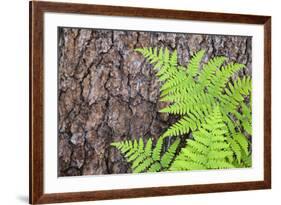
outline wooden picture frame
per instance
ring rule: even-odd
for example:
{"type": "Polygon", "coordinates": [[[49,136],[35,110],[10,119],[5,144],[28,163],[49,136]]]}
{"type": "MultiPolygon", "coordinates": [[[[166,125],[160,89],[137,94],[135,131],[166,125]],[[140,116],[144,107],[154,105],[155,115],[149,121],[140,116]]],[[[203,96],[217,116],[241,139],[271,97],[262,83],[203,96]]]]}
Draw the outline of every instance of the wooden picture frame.
{"type": "Polygon", "coordinates": [[[236,14],[216,13],[191,11],[156,9],[94,5],[32,1],[30,2],[30,69],[30,142],[29,146],[30,150],[30,173],[29,196],[30,203],[35,204],[65,202],[70,202],[98,200],[128,198],[188,194],[249,190],[266,189],[271,189],[271,16],[242,15],[236,14]],[[43,138],[44,124],[44,114],[43,110],[44,106],[44,68],[43,64],[44,60],[44,41],[44,26],[44,12],[69,13],[95,15],[138,17],[181,20],[188,20],[212,22],[255,24],[262,25],[264,29],[264,97],[264,127],[264,180],[256,181],[228,183],[188,185],[143,188],[123,189],[99,191],[95,191],[64,193],[44,193],[44,154],[44,142],[43,138]]]}

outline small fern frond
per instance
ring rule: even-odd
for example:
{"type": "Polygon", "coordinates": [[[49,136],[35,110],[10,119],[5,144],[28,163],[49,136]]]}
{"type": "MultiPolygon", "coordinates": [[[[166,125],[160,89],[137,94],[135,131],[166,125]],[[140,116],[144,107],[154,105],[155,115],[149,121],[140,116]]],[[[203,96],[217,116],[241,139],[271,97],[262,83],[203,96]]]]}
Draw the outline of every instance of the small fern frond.
{"type": "Polygon", "coordinates": [[[180,141],[181,140],[177,139],[176,140],[169,148],[166,153],[162,156],[161,161],[161,163],[162,167],[167,168],[168,168],[172,161],[175,155],[177,149],[179,145],[180,141]]]}
{"type": "Polygon", "coordinates": [[[219,56],[221,57],[216,57],[212,59],[209,60],[208,63],[203,65],[203,69],[199,75],[198,80],[198,82],[202,87],[203,88],[211,83],[211,79],[214,78],[217,71],[222,65],[226,59],[225,57],[219,56]]]}
{"type": "Polygon", "coordinates": [[[175,67],[177,67],[178,63],[177,54],[178,56],[177,51],[178,50],[174,50],[170,57],[170,66],[175,67]]]}
{"type": "Polygon", "coordinates": [[[189,77],[194,77],[198,74],[198,70],[200,65],[200,63],[205,53],[205,51],[203,50],[201,50],[199,51],[193,55],[189,62],[188,66],[186,71],[189,77]]]}
{"type": "Polygon", "coordinates": [[[244,166],[247,167],[252,167],[252,155],[247,155],[249,156],[245,157],[244,162],[244,166]]]}
{"type": "Polygon", "coordinates": [[[156,163],[152,164],[148,170],[148,172],[157,172],[161,171],[162,167],[160,163],[158,162],[154,162],[156,163]]]}
{"type": "Polygon", "coordinates": [[[197,163],[190,160],[187,159],[189,158],[185,158],[181,157],[182,158],[176,158],[178,159],[174,162],[170,168],[170,171],[179,171],[196,170],[205,170],[206,168],[207,167],[202,164],[198,163],[197,163]]]}
{"type": "Polygon", "coordinates": [[[244,129],[248,134],[252,135],[252,127],[251,123],[248,119],[244,119],[241,123],[244,129]]]}
{"type": "Polygon", "coordinates": [[[218,70],[215,75],[216,75],[216,77],[211,79],[210,82],[210,83],[207,87],[209,93],[210,93],[214,96],[220,96],[222,92],[222,91],[229,80],[229,78],[233,76],[234,72],[235,73],[246,66],[242,65],[244,64],[230,63],[225,66],[220,69],[222,70],[218,70]]]}
{"type": "Polygon", "coordinates": [[[146,144],[145,148],[145,152],[147,156],[150,156],[151,155],[152,145],[152,140],[153,139],[149,138],[146,144]]]}
{"type": "Polygon", "coordinates": [[[208,112],[208,110],[210,110],[212,106],[215,102],[212,98],[204,94],[203,95],[199,94],[193,94],[193,96],[191,97],[187,96],[179,98],[176,102],[171,105],[164,108],[159,111],[161,112],[173,114],[185,115],[191,112],[196,110],[196,114],[198,114],[200,115],[200,113],[205,112],[209,113],[208,112]]]}
{"type": "Polygon", "coordinates": [[[182,118],[176,123],[169,127],[167,131],[163,134],[164,137],[171,136],[176,136],[183,135],[189,133],[189,132],[191,128],[195,130],[196,128],[196,123],[191,120],[188,118],[182,118]]]}
{"type": "Polygon", "coordinates": [[[174,75],[170,76],[170,78],[166,80],[166,82],[161,86],[160,90],[163,91],[170,89],[176,86],[182,82],[185,81],[189,80],[188,79],[186,73],[182,70],[178,70],[174,75]]]}
{"type": "Polygon", "coordinates": [[[162,48],[158,50],[157,48],[138,48],[134,51],[140,52],[150,63],[154,65],[154,69],[158,71],[156,75],[158,76],[160,81],[164,81],[171,78],[172,77],[178,73],[178,71],[176,67],[177,63],[176,64],[177,58],[177,53],[175,50],[171,56],[170,54],[169,49],[165,48],[164,52],[162,48]]]}
{"type": "Polygon", "coordinates": [[[160,137],[157,142],[155,147],[152,152],[152,159],[155,161],[159,161],[161,156],[160,156],[162,149],[163,141],[163,137],[160,137]]]}
{"type": "Polygon", "coordinates": [[[229,137],[228,136],[227,140],[229,144],[232,151],[233,151],[239,165],[241,163],[242,155],[241,148],[237,142],[237,140],[236,142],[233,138],[229,137]]]}
{"type": "MultiPolygon", "coordinates": [[[[202,58],[204,54],[204,50],[197,52],[191,59],[187,69],[184,69],[176,64],[173,56],[176,55],[175,51],[172,55],[171,59],[173,59],[171,63],[170,64],[173,69],[171,70],[175,71],[171,74],[167,75],[164,76],[168,78],[162,79],[165,83],[160,87],[162,97],[172,96],[179,91],[185,91],[183,90],[189,91],[193,90],[194,92],[195,81],[193,78],[198,71],[199,66],[202,58]]],[[[160,71],[162,74],[163,72],[160,71]]]]}
{"type": "Polygon", "coordinates": [[[134,173],[147,172],[156,172],[166,170],[168,169],[175,156],[177,150],[180,143],[180,139],[176,139],[176,140],[161,157],[163,142],[164,137],[160,137],[157,141],[155,147],[153,148],[152,138],[147,139],[146,145],[140,137],[139,141],[135,140],[133,142],[129,140],[118,142],[111,143],[111,145],[117,148],[126,158],[127,162],[131,163],[131,167],[134,173]]]}
{"type": "Polygon", "coordinates": [[[235,133],[233,136],[233,140],[235,140],[240,147],[244,154],[247,156],[249,155],[249,142],[248,140],[243,134],[239,133],[235,133]]]}
{"type": "Polygon", "coordinates": [[[236,105],[239,103],[243,102],[245,97],[244,96],[249,96],[252,88],[251,85],[251,78],[249,77],[243,77],[242,79],[238,78],[233,84],[229,82],[227,85],[228,85],[228,88],[225,88],[225,90],[226,96],[220,98],[220,99],[224,104],[231,103],[236,105]],[[231,101],[232,100],[234,101],[231,101]]]}

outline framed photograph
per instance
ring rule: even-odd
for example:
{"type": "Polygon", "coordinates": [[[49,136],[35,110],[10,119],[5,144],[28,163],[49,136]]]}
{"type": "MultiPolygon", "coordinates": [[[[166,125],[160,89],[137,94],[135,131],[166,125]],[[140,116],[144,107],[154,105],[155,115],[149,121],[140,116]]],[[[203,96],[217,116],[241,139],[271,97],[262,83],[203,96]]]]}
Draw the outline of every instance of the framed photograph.
{"type": "Polygon", "coordinates": [[[271,189],[271,16],[264,16],[126,7],[32,1],[30,5],[30,203],[51,203],[187,194],[263,189],[271,189]]]}

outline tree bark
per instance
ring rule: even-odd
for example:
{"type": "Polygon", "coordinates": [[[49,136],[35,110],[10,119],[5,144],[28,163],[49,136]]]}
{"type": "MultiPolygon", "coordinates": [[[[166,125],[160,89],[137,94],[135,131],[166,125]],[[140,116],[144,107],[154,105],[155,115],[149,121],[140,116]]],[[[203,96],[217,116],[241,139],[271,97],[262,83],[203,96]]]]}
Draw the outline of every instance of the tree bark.
{"type": "Polygon", "coordinates": [[[131,171],[128,165],[118,151],[109,145],[114,141],[129,139],[137,139],[142,136],[145,140],[150,137],[157,139],[178,117],[157,112],[168,104],[159,102],[160,85],[150,64],[145,61],[144,57],[134,51],[134,48],[145,47],[166,47],[171,51],[177,49],[179,64],[186,66],[191,56],[200,49],[206,49],[206,54],[202,62],[206,62],[211,58],[218,55],[228,56],[228,62],[233,61],[245,64],[246,68],[238,75],[251,75],[252,65],[252,38],[245,36],[230,36],[152,32],[120,31],[71,28],[59,28],[58,57],[58,152],[58,176],[67,176],[127,173],[131,171]]]}

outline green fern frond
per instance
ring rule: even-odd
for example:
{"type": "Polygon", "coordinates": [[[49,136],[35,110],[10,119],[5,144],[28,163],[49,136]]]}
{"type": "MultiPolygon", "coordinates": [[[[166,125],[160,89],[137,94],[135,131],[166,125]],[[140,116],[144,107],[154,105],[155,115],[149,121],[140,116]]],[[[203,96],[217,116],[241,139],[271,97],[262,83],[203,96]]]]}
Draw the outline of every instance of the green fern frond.
{"type": "Polygon", "coordinates": [[[183,70],[178,70],[178,71],[173,74],[175,75],[171,75],[161,87],[160,89],[161,91],[170,90],[182,82],[188,80],[188,78],[186,74],[183,70]]]}
{"type": "Polygon", "coordinates": [[[172,165],[171,164],[170,170],[183,170],[206,169],[215,169],[230,168],[234,167],[227,159],[233,155],[232,151],[231,151],[224,135],[227,133],[227,128],[223,121],[222,116],[220,112],[219,107],[216,107],[212,113],[207,117],[206,121],[199,130],[193,133],[195,139],[188,139],[186,147],[182,148],[181,152],[177,157],[172,165]]]}
{"type": "Polygon", "coordinates": [[[162,167],[160,163],[158,162],[153,162],[155,163],[151,165],[147,172],[157,172],[161,171],[162,167]]]}
{"type": "Polygon", "coordinates": [[[215,75],[216,75],[216,77],[211,79],[210,83],[207,87],[209,94],[210,92],[213,96],[217,96],[219,97],[222,93],[222,92],[229,80],[233,75],[235,73],[241,69],[245,67],[245,65],[241,64],[234,63],[230,63],[225,66],[220,69],[222,70],[218,70],[215,75]]]}
{"type": "Polygon", "coordinates": [[[237,133],[233,135],[233,139],[237,142],[246,155],[250,154],[249,153],[249,142],[247,138],[242,134],[241,133],[237,133]]]}
{"type": "Polygon", "coordinates": [[[166,152],[161,155],[163,148],[162,149],[163,143],[163,137],[160,137],[157,141],[155,147],[153,147],[152,139],[150,138],[147,140],[146,145],[140,137],[139,141],[134,140],[133,142],[129,140],[111,143],[111,145],[117,148],[126,158],[127,162],[131,163],[131,167],[134,173],[147,172],[156,172],[166,170],[168,169],[174,158],[177,150],[180,143],[180,139],[176,139],[176,141],[170,146],[166,152]]]}
{"type": "MultiPolygon", "coordinates": [[[[160,162],[163,142],[163,139],[168,136],[179,136],[191,133],[194,139],[187,141],[187,148],[181,151],[190,157],[195,161],[190,160],[187,162],[184,154],[178,156],[176,161],[172,164],[178,165],[180,171],[186,166],[184,162],[188,164],[190,169],[207,168],[227,168],[235,166],[238,167],[248,164],[246,162],[250,155],[248,135],[252,134],[251,115],[251,79],[249,76],[243,77],[236,77],[236,80],[230,81],[235,73],[244,68],[244,65],[235,63],[225,64],[226,58],[222,56],[216,57],[210,60],[200,68],[201,62],[205,52],[202,50],[196,53],[189,61],[187,68],[178,65],[177,60],[177,50],[170,53],[168,49],[147,48],[135,49],[142,54],[154,67],[157,76],[162,83],[160,90],[161,101],[170,102],[171,104],[159,111],[171,114],[180,115],[182,119],[170,126],[158,141],[155,148],[149,152],[152,143],[148,141],[148,145],[142,149],[146,150],[146,155],[151,155],[154,162],[145,162],[134,163],[140,167],[137,171],[144,169],[152,171],[159,171],[164,167],[160,162]],[[208,117],[213,113],[216,108],[221,112],[218,118],[222,119],[223,123],[214,124],[208,117]],[[206,164],[202,158],[206,152],[211,153],[209,156],[209,164],[206,164]],[[223,158],[226,161],[219,161],[223,158]],[[212,136],[210,140],[207,136],[212,136]],[[212,128],[213,132],[209,133],[212,128]],[[216,150],[220,150],[219,154],[216,150]],[[211,148],[208,147],[212,144],[211,148]]],[[[133,161],[137,159],[137,154],[134,152],[139,152],[143,150],[136,147],[135,142],[127,143],[130,148],[122,148],[129,156],[128,160],[133,161]]]]}
{"type": "Polygon", "coordinates": [[[187,69],[186,73],[187,71],[188,76],[193,77],[195,77],[198,73],[198,69],[202,59],[205,53],[205,52],[206,51],[202,50],[198,52],[193,55],[188,65],[187,69]]]}
{"type": "Polygon", "coordinates": [[[234,153],[237,160],[236,164],[239,165],[244,163],[247,161],[249,154],[250,156],[249,149],[249,142],[247,138],[241,133],[234,133],[233,135],[232,133],[232,138],[230,137],[227,138],[227,142],[228,141],[230,146],[234,153]]]}
{"type": "Polygon", "coordinates": [[[145,153],[148,157],[149,156],[152,154],[152,140],[153,139],[149,138],[146,144],[145,149],[145,153]]]}
{"type": "Polygon", "coordinates": [[[239,164],[241,163],[242,154],[241,150],[242,152],[241,148],[237,142],[237,141],[230,137],[228,137],[227,140],[229,144],[231,149],[234,153],[235,156],[237,160],[238,165],[239,164]]]}
{"type": "Polygon", "coordinates": [[[171,56],[170,57],[170,66],[175,67],[177,67],[178,62],[177,55],[177,50],[174,50],[171,56]]]}
{"type": "Polygon", "coordinates": [[[249,96],[252,88],[251,85],[251,78],[247,76],[244,76],[242,79],[240,78],[237,79],[233,84],[229,82],[227,85],[228,85],[228,88],[225,88],[225,93],[227,94],[220,96],[220,99],[223,104],[232,103],[236,105],[244,101],[245,97],[245,96],[249,96]]]}
{"type": "Polygon", "coordinates": [[[158,50],[157,48],[138,48],[134,51],[140,52],[150,63],[154,65],[154,69],[157,70],[157,75],[161,81],[164,81],[172,77],[177,74],[178,70],[176,69],[176,65],[175,61],[177,61],[177,54],[176,50],[171,56],[168,49],[166,48],[165,48],[164,52],[162,48],[158,50]]]}
{"type": "MultiPolygon", "coordinates": [[[[171,87],[164,89],[160,89],[161,91],[161,98],[169,96],[174,96],[172,95],[178,94],[184,92],[189,93],[193,92],[197,92],[198,94],[200,88],[196,83],[194,79],[192,78],[187,78],[178,82],[172,87],[171,87]]],[[[175,97],[174,98],[175,100],[175,97]]]]}
{"type": "Polygon", "coordinates": [[[243,168],[244,167],[252,167],[252,155],[247,155],[249,156],[245,157],[244,164],[243,168]]]}
{"type": "Polygon", "coordinates": [[[252,155],[250,154],[246,156],[242,156],[242,157],[244,160],[239,163],[236,161],[233,162],[234,166],[238,168],[248,168],[252,167],[252,155]]]}
{"type": "Polygon", "coordinates": [[[191,129],[195,130],[197,126],[197,123],[192,120],[188,118],[182,118],[176,123],[172,125],[168,129],[163,135],[164,137],[171,136],[177,136],[187,134],[191,129]]]}
{"type": "Polygon", "coordinates": [[[161,112],[173,114],[185,115],[191,112],[192,110],[198,112],[208,112],[212,106],[215,102],[213,99],[206,94],[194,94],[192,98],[188,96],[179,97],[179,99],[178,100],[174,100],[174,103],[173,104],[162,109],[159,111],[161,112]]]}
{"type": "Polygon", "coordinates": [[[152,157],[154,161],[159,161],[161,156],[162,147],[163,143],[163,139],[161,136],[157,141],[156,145],[152,152],[152,157]]]}
{"type": "Polygon", "coordinates": [[[180,141],[181,140],[177,139],[176,140],[169,148],[166,153],[162,156],[161,161],[161,163],[162,167],[167,168],[168,168],[172,161],[175,155],[177,149],[179,145],[180,141]]]}
{"type": "Polygon", "coordinates": [[[225,57],[219,56],[221,57],[216,57],[212,59],[209,60],[208,63],[203,65],[203,69],[200,73],[199,75],[198,82],[202,87],[204,87],[210,84],[213,77],[214,78],[217,71],[222,65],[226,59],[225,57]]]}

